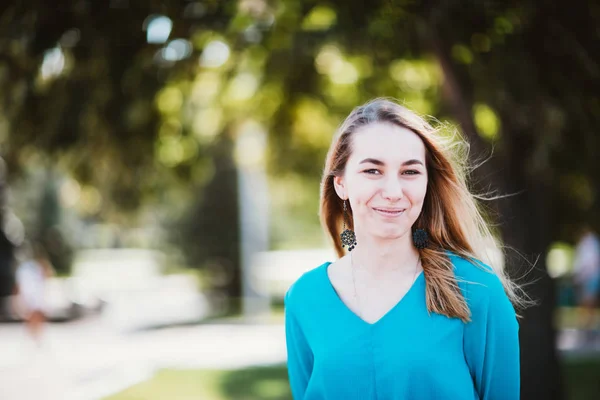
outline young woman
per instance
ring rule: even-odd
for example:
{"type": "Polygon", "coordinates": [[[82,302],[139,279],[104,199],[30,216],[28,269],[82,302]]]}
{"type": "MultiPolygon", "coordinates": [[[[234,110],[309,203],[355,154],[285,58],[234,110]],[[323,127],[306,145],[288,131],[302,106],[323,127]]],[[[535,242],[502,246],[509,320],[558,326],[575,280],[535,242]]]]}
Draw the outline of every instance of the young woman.
{"type": "Polygon", "coordinates": [[[289,381],[295,399],[398,399],[507,400],[518,399],[520,387],[518,324],[512,302],[519,303],[514,286],[486,255],[492,236],[466,184],[461,164],[443,144],[444,137],[417,115],[392,101],[378,99],[355,109],[348,117],[333,140],[327,159],[321,187],[321,221],[327,232],[333,239],[340,258],[332,263],[326,263],[306,273],[292,285],[285,297],[289,381]],[[343,246],[350,250],[345,256],[343,246]]]}

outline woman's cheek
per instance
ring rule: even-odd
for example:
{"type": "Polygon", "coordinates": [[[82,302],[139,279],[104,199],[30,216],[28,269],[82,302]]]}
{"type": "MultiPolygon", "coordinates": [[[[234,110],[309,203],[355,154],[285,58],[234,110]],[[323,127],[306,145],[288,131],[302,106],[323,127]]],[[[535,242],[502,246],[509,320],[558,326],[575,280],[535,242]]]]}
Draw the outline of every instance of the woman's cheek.
{"type": "Polygon", "coordinates": [[[366,205],[378,192],[378,187],[376,183],[372,182],[365,182],[361,187],[359,194],[358,192],[358,196],[360,199],[361,203],[366,205]]]}
{"type": "Polygon", "coordinates": [[[427,190],[427,182],[428,181],[419,179],[420,180],[415,180],[411,186],[410,185],[413,201],[416,203],[422,203],[425,197],[427,190]]]}

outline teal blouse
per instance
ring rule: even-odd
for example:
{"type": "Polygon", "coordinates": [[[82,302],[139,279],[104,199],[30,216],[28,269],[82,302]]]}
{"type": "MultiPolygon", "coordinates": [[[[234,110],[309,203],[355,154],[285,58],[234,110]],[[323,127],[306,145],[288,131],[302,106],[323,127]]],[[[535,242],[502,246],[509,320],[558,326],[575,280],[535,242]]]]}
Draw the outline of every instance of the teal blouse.
{"type": "Polygon", "coordinates": [[[374,324],[367,323],[351,311],[340,299],[328,278],[327,269],[330,263],[326,263],[306,273],[291,286],[285,297],[285,318],[289,382],[295,400],[369,400],[373,399],[466,400],[518,400],[520,387],[518,324],[514,310],[497,276],[484,264],[476,266],[464,259],[450,255],[459,285],[471,311],[471,321],[465,324],[459,319],[428,312],[425,301],[426,281],[422,272],[405,296],[386,314],[374,324]]]}

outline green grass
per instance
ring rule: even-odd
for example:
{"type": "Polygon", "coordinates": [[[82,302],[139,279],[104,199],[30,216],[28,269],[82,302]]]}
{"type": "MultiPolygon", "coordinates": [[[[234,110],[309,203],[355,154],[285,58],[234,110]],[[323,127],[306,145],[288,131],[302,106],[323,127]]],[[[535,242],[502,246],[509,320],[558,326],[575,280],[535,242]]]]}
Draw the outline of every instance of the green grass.
{"type": "Polygon", "coordinates": [[[205,370],[161,370],[151,379],[131,387],[119,393],[104,399],[105,400],[228,400],[292,400],[287,377],[287,371],[285,366],[274,366],[272,367],[258,367],[229,371],[205,370]]]}
{"type": "Polygon", "coordinates": [[[563,371],[565,380],[567,395],[567,400],[581,400],[598,399],[600,392],[600,360],[595,359],[590,360],[572,361],[567,361],[563,371]]]}
{"type": "MultiPolygon", "coordinates": [[[[109,397],[104,400],[252,400],[292,400],[288,384],[286,367],[282,365],[268,367],[256,367],[231,371],[201,370],[161,370],[152,379],[134,386],[122,392],[109,397]]],[[[564,366],[565,379],[568,395],[567,400],[586,400],[595,398],[600,391],[600,360],[590,360],[586,361],[567,361],[564,366]]]]}

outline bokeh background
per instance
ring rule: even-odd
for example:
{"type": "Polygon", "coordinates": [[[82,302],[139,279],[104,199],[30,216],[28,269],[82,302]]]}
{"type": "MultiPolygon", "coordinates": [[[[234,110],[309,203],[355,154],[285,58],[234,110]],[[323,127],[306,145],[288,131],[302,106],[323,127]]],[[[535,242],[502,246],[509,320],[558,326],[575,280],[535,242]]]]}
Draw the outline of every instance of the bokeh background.
{"type": "Polygon", "coordinates": [[[596,1],[384,0],[360,1],[238,0],[171,1],[167,0],[4,0],[0,6],[0,280],[3,308],[0,329],[0,399],[291,399],[286,378],[282,297],[291,281],[335,255],[318,222],[319,178],[334,130],[353,107],[376,96],[392,96],[411,109],[457,128],[469,140],[473,190],[505,197],[483,203],[495,217],[497,234],[507,249],[506,269],[540,305],[525,310],[520,328],[523,399],[596,399],[600,394],[600,343],[584,343],[571,281],[573,246],[582,225],[600,228],[598,151],[600,147],[600,6],[596,1]],[[14,289],[20,247],[29,242],[42,243],[56,272],[44,286],[46,324],[41,347],[33,345],[23,326],[14,289]]]}

